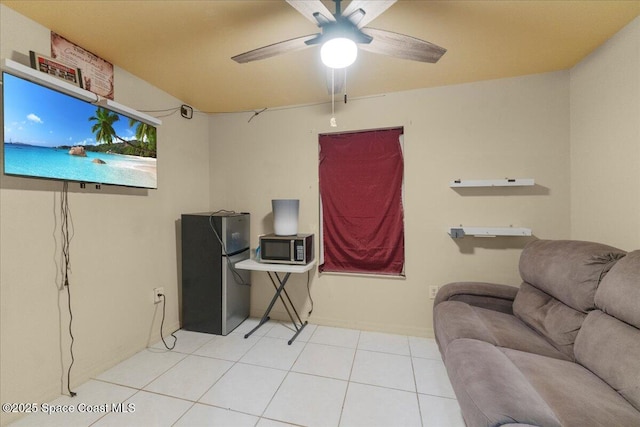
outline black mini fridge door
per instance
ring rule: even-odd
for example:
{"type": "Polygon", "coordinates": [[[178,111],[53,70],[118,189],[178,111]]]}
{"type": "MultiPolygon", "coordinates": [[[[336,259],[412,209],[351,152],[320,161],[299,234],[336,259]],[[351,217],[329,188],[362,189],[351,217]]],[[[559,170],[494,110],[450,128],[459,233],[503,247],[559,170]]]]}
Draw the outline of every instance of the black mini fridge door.
{"type": "Polygon", "coordinates": [[[237,262],[249,258],[249,214],[203,214],[183,214],[181,223],[182,255],[182,278],[181,301],[182,311],[181,316],[183,329],[193,331],[224,335],[229,333],[249,316],[250,275],[242,270],[237,270],[232,266],[237,262]],[[224,251],[220,241],[225,243],[224,251]]]}

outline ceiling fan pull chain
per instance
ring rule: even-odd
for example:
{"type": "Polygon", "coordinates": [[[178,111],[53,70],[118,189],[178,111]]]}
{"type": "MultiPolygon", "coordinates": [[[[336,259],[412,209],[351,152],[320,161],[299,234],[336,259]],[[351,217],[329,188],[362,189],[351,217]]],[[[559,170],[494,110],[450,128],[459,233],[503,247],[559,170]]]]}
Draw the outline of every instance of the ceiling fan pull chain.
{"type": "Polygon", "coordinates": [[[347,101],[347,68],[344,68],[344,102],[346,105],[347,101]]]}

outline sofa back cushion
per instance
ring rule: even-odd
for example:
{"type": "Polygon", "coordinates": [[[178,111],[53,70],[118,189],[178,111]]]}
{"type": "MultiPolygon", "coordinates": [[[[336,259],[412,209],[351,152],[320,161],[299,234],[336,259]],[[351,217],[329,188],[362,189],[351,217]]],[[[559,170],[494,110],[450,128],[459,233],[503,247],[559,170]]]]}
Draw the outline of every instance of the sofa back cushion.
{"type": "Polygon", "coordinates": [[[625,251],[597,243],[568,240],[537,240],[527,245],[522,252],[519,263],[520,273],[523,281],[551,296],[577,311],[586,313],[594,308],[594,299],[597,287],[603,277],[619,259],[625,256],[625,251]]]}
{"type": "Polygon", "coordinates": [[[605,277],[597,290],[595,298],[595,303],[598,308],[604,312],[620,320],[636,327],[640,329],[640,249],[627,254],[627,256],[618,262],[605,277]]]}
{"type": "Polygon", "coordinates": [[[573,360],[574,356],[573,345],[587,312],[595,308],[594,298],[600,281],[616,262],[626,255],[624,251],[603,244],[579,241],[555,240],[537,240],[527,245],[520,256],[520,271],[523,282],[514,301],[513,310],[516,316],[547,339],[553,346],[573,360]]]}
{"type": "Polygon", "coordinates": [[[599,310],[594,310],[587,317],[576,339],[574,348],[576,361],[594,373],[613,388],[636,408],[640,411],[640,331],[636,328],[611,316],[599,310]]]}
{"type": "Polygon", "coordinates": [[[583,312],[575,310],[549,295],[524,282],[514,300],[513,309],[516,316],[529,326],[545,337],[559,351],[568,356],[570,360],[574,360],[573,346],[578,332],[586,316],[583,312]]]}
{"type": "Polygon", "coordinates": [[[640,250],[630,253],[613,267],[601,284],[596,294],[595,301],[598,309],[589,313],[576,339],[574,351],[577,361],[598,376],[616,390],[637,409],[640,410],[640,268],[640,250]]]}

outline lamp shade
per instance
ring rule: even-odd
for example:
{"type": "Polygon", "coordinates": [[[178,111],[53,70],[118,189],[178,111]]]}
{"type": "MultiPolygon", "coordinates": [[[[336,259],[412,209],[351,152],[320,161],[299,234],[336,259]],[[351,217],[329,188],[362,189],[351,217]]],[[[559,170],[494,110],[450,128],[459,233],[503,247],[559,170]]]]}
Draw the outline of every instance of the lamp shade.
{"type": "Polygon", "coordinates": [[[350,39],[342,37],[336,37],[324,43],[321,48],[321,61],[328,67],[337,69],[346,67],[354,63],[357,57],[358,50],[355,42],[350,39]]]}

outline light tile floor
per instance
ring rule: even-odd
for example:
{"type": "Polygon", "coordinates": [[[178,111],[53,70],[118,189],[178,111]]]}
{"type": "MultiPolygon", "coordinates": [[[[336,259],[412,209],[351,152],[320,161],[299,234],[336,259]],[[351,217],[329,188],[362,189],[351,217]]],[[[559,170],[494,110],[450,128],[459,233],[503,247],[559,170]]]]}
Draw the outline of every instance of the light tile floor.
{"type": "Polygon", "coordinates": [[[77,397],[63,396],[50,403],[56,408],[73,407],[74,413],[32,414],[15,422],[11,426],[233,426],[273,427],[294,426],[333,426],[394,427],[398,426],[445,427],[464,427],[459,407],[434,340],[423,338],[312,325],[308,325],[291,346],[286,344],[293,334],[290,324],[272,321],[264,325],[246,340],[243,335],[258,323],[258,319],[248,319],[227,337],[180,330],[176,334],[178,340],[174,351],[167,351],[161,342],[144,350],[77,388],[77,397]]]}

